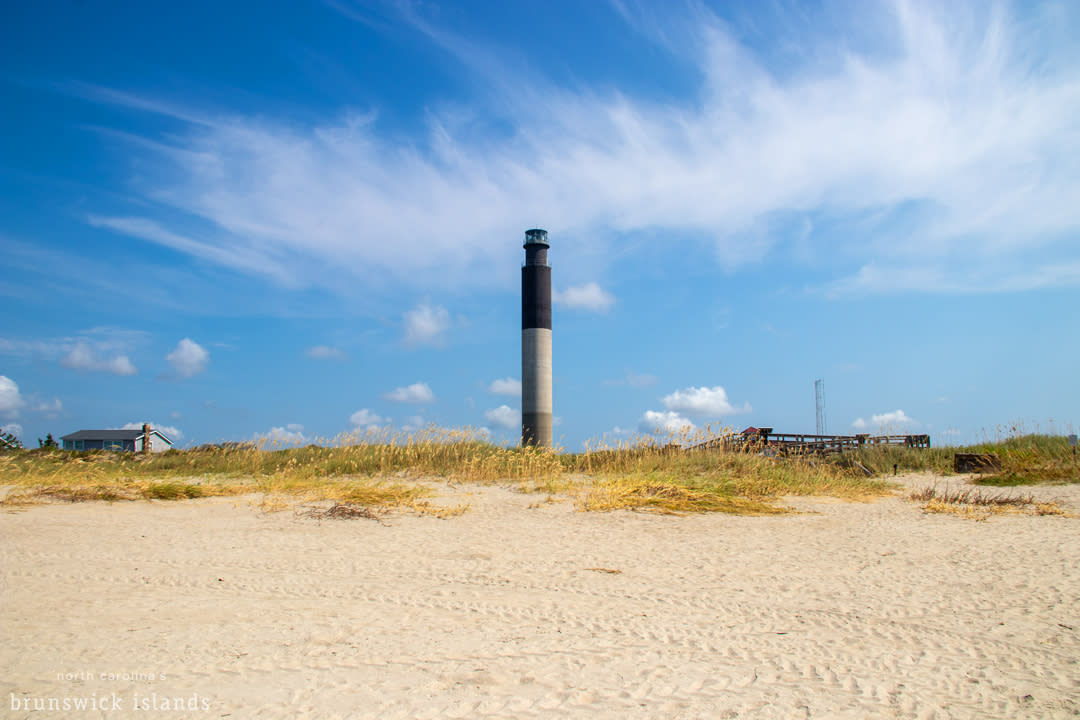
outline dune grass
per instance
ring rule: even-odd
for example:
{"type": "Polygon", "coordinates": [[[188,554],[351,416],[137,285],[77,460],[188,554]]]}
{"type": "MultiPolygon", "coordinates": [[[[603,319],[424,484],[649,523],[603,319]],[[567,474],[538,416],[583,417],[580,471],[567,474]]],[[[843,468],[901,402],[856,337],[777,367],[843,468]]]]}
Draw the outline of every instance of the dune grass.
{"type": "Polygon", "coordinates": [[[588,446],[584,453],[562,455],[563,466],[585,480],[574,484],[572,491],[577,506],[584,510],[647,509],[665,512],[728,512],[744,514],[773,514],[786,511],[776,503],[781,497],[791,495],[828,495],[853,499],[865,499],[881,495],[889,490],[888,482],[880,478],[868,478],[848,463],[817,457],[770,457],[759,454],[718,448],[688,449],[710,438],[707,429],[702,434],[673,443],[643,437],[613,445],[588,446]]]}
{"type": "Polygon", "coordinates": [[[423,514],[446,516],[458,513],[460,508],[442,508],[427,500],[434,490],[417,479],[430,478],[486,483],[509,480],[553,489],[564,468],[557,454],[537,448],[505,448],[486,442],[478,432],[430,428],[415,434],[369,433],[361,437],[339,438],[335,444],[288,447],[229,444],[149,455],[104,451],[34,450],[0,453],[0,484],[15,486],[2,502],[7,505],[22,505],[53,500],[72,501],[177,500],[202,497],[261,494],[263,509],[283,509],[292,503],[326,500],[383,508],[403,508],[423,514]]]}
{"type": "MultiPolygon", "coordinates": [[[[666,512],[725,512],[761,514],[783,512],[778,499],[790,495],[827,495],[858,500],[887,493],[894,464],[901,470],[950,474],[953,448],[925,450],[874,446],[846,456],[776,457],[725,449],[687,449],[700,442],[729,432],[712,433],[708,428],[694,437],[662,438],[645,436],[612,444],[595,443],[576,453],[494,445],[480,431],[430,427],[412,434],[376,432],[298,448],[230,444],[148,455],[100,451],[19,450],[0,454],[0,484],[15,486],[2,502],[9,505],[54,501],[179,500],[206,497],[260,494],[264,510],[281,509],[305,502],[321,501],[447,516],[465,511],[462,507],[443,508],[431,503],[435,479],[451,483],[512,484],[523,491],[571,497],[578,509],[590,511],[633,509],[666,512]]],[[[972,452],[996,452],[1002,457],[1005,479],[1020,477],[1040,481],[1077,481],[1076,468],[1064,437],[1026,436],[978,446],[972,452]]]]}
{"type": "Polygon", "coordinates": [[[942,447],[927,449],[916,449],[899,446],[877,446],[858,451],[854,457],[877,474],[891,474],[895,463],[899,471],[918,472],[923,471],[943,475],[952,475],[953,456],[956,452],[997,454],[1001,461],[1002,469],[1000,473],[976,476],[973,480],[975,484],[991,486],[1012,486],[1038,484],[1080,482],[1080,464],[1069,445],[1066,437],[1032,433],[1012,436],[963,447],[942,447]]]}
{"type": "Polygon", "coordinates": [[[1065,511],[1054,502],[1037,502],[1032,494],[1019,495],[1008,492],[992,492],[976,487],[963,487],[939,489],[935,486],[910,493],[910,499],[924,503],[923,508],[928,513],[952,513],[976,519],[984,519],[991,514],[1010,513],[1024,513],[1040,515],[1066,515],[1065,511]]]}
{"type": "Polygon", "coordinates": [[[1029,434],[1007,438],[999,442],[976,445],[970,452],[990,452],[998,454],[1002,462],[1002,472],[992,475],[981,476],[975,479],[976,484],[994,486],[1014,486],[1053,483],[1071,483],[1080,482],[1080,463],[1065,437],[1036,434],[1029,434]]]}

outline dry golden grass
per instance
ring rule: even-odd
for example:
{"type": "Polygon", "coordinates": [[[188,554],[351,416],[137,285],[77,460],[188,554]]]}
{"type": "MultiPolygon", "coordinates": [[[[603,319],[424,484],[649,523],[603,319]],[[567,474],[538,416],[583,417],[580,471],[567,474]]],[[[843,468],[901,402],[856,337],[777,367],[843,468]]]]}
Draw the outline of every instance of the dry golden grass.
{"type": "Polygon", "coordinates": [[[629,509],[679,513],[694,512],[725,512],[745,514],[774,514],[788,511],[776,504],[781,497],[793,495],[828,495],[861,501],[889,492],[889,484],[882,479],[867,478],[848,464],[811,456],[774,457],[767,454],[727,449],[732,432],[726,428],[715,433],[707,426],[703,431],[657,441],[654,437],[646,436],[610,444],[589,445],[584,453],[566,457],[565,462],[585,479],[569,488],[578,509],[598,511],[629,509]],[[706,442],[716,447],[697,448],[706,442]]]}
{"type": "MultiPolygon", "coordinates": [[[[627,509],[674,513],[698,512],[781,513],[780,498],[793,495],[827,495],[853,500],[871,499],[891,491],[886,477],[866,477],[851,457],[777,456],[767,453],[722,449],[733,434],[727,428],[663,438],[644,436],[612,443],[591,443],[580,454],[532,447],[498,447],[477,430],[429,427],[413,434],[370,432],[357,436],[344,436],[303,447],[231,444],[149,455],[110,452],[16,451],[0,454],[0,484],[15,486],[0,503],[11,507],[39,502],[82,501],[180,500],[205,497],[258,494],[260,510],[272,512],[318,501],[447,517],[466,511],[467,506],[445,508],[431,502],[436,479],[452,483],[511,484],[524,491],[571,499],[579,510],[596,511],[627,509]],[[706,441],[717,447],[708,450],[694,447],[706,441]]],[[[860,451],[859,462],[885,475],[895,463],[906,469],[944,464],[944,452],[882,448],[860,451]]],[[[1059,469],[1067,462],[1058,442],[1039,437],[1031,441],[1007,440],[1005,456],[1029,468],[1049,462],[1059,469]]]]}
{"type": "Polygon", "coordinates": [[[343,502],[336,501],[329,505],[301,505],[294,510],[298,516],[316,519],[344,519],[363,518],[379,520],[381,516],[390,512],[392,508],[403,508],[415,514],[443,519],[459,516],[468,510],[469,504],[461,504],[450,506],[436,505],[425,500],[417,500],[403,505],[367,504],[347,501],[343,502]]]}
{"type": "Polygon", "coordinates": [[[1032,494],[1022,495],[1015,495],[1010,492],[989,493],[979,488],[967,487],[939,490],[935,485],[910,493],[910,499],[923,503],[924,512],[954,514],[974,520],[984,520],[994,514],[1024,514],[1065,516],[1068,514],[1054,502],[1038,502],[1032,494]]]}
{"type": "Polygon", "coordinates": [[[575,508],[584,511],[647,510],[670,514],[679,514],[699,512],[721,512],[758,515],[767,514],[778,514],[786,512],[766,499],[755,499],[733,495],[721,488],[706,486],[695,488],[673,482],[651,481],[646,478],[608,478],[595,480],[574,489],[575,508]]]}
{"type": "Polygon", "coordinates": [[[65,478],[59,476],[46,482],[7,482],[16,486],[0,503],[0,505],[21,506],[53,501],[70,502],[99,501],[174,500],[245,494],[257,491],[253,483],[238,483],[220,484],[171,480],[167,481],[127,480],[104,481],[91,479],[65,478]]]}
{"type": "Polygon", "coordinates": [[[930,449],[917,449],[900,446],[875,446],[858,451],[853,457],[873,471],[882,474],[889,474],[895,464],[902,471],[927,471],[942,475],[953,475],[953,457],[956,452],[996,454],[1002,463],[1002,472],[992,475],[981,475],[973,481],[977,484],[991,486],[1013,486],[1043,484],[1059,484],[1080,482],[1080,463],[1064,436],[1025,432],[1022,425],[996,428],[996,439],[964,447],[937,447],[930,449]]]}
{"type": "Polygon", "coordinates": [[[379,520],[379,516],[368,507],[349,503],[336,503],[328,507],[305,507],[297,512],[298,516],[317,519],[343,519],[362,518],[379,520]]]}
{"type": "Polygon", "coordinates": [[[329,501],[333,503],[383,509],[411,510],[423,514],[433,514],[429,512],[421,512],[427,497],[433,493],[432,489],[422,484],[376,478],[296,478],[277,474],[256,483],[257,491],[262,494],[257,506],[259,510],[266,513],[288,510],[306,503],[329,501]]]}

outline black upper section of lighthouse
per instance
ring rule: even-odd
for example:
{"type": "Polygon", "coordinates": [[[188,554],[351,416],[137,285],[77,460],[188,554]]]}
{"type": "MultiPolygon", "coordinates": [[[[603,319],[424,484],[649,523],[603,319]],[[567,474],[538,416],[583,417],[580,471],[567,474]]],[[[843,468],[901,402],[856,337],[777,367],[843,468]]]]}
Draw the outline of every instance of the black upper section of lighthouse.
{"type": "Polygon", "coordinates": [[[551,269],[547,261],[548,243],[546,231],[541,229],[531,229],[526,231],[526,238],[523,246],[526,252],[525,263],[522,268],[522,329],[538,328],[551,330],[551,269]]]}

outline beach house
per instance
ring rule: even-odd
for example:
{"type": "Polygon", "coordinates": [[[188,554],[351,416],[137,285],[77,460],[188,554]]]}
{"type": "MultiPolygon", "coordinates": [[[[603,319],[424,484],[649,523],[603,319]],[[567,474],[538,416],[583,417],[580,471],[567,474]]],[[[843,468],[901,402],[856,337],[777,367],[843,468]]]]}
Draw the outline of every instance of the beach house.
{"type": "Polygon", "coordinates": [[[161,432],[144,424],[141,429],[125,429],[83,430],[61,437],[63,449],[80,451],[98,449],[135,452],[147,450],[151,452],[160,452],[173,448],[173,442],[161,432]]]}

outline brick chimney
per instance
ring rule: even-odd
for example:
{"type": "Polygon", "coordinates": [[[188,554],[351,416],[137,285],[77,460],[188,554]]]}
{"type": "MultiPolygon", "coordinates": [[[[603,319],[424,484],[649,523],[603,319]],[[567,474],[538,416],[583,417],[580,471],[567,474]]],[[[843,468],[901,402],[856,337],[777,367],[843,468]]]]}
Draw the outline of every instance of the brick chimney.
{"type": "Polygon", "coordinates": [[[145,423],[142,426],[144,442],[142,450],[143,453],[149,453],[151,449],[150,446],[150,438],[151,428],[149,424],[145,423]]]}

